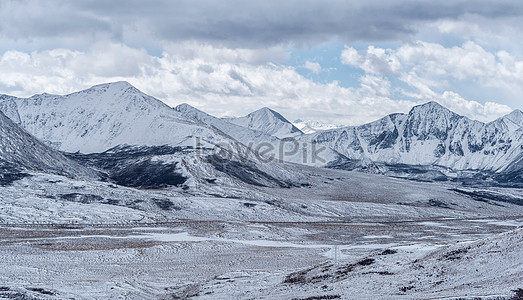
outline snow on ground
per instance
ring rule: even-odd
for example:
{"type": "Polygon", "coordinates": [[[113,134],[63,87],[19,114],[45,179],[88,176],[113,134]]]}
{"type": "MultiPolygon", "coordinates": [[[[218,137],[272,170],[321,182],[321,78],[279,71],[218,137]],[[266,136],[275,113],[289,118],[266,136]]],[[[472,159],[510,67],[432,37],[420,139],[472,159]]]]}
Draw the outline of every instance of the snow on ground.
{"type": "Polygon", "coordinates": [[[38,299],[61,299],[70,297],[80,299],[117,299],[123,297],[131,299],[155,298],[168,299],[191,297],[195,299],[307,299],[311,297],[325,297],[320,299],[378,299],[413,299],[468,298],[501,296],[507,297],[520,287],[523,273],[523,229],[518,229],[478,240],[445,244],[415,243],[394,239],[392,243],[369,243],[360,247],[337,247],[319,244],[304,245],[297,242],[256,241],[212,238],[201,234],[211,228],[216,232],[223,228],[220,223],[207,224],[204,228],[190,223],[170,228],[75,228],[0,228],[0,297],[11,294],[32,295],[38,299]]]}
{"type": "MultiPolygon", "coordinates": [[[[375,175],[331,170],[301,168],[310,185],[288,188],[267,188],[244,185],[203,185],[185,190],[180,188],[145,190],[124,187],[105,182],[69,179],[58,175],[33,174],[0,189],[0,298],[51,299],[165,299],[193,297],[197,299],[304,299],[310,297],[377,299],[462,298],[510,296],[513,289],[522,288],[523,207],[498,196],[503,190],[497,188],[495,198],[480,201],[447,185],[415,182],[375,175]]],[[[513,199],[519,197],[516,189],[506,191],[513,199]]]]}
{"type": "Polygon", "coordinates": [[[392,247],[384,250],[374,251],[356,259],[329,261],[288,274],[279,282],[275,282],[264,288],[254,290],[255,298],[264,299],[306,298],[311,296],[324,297],[323,299],[347,298],[370,299],[382,298],[393,299],[413,299],[471,298],[506,297],[512,296],[513,290],[523,287],[523,230],[520,229],[473,242],[461,243],[436,248],[417,245],[402,247],[392,247]]]}

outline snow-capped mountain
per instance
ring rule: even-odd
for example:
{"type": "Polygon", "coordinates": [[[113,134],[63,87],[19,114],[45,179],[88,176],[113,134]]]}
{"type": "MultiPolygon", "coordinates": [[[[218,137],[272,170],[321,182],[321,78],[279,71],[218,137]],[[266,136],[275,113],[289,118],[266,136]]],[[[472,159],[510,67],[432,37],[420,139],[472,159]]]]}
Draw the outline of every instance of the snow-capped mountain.
{"type": "MultiPolygon", "coordinates": [[[[223,119],[212,116],[187,104],[181,104],[174,108],[185,116],[207,124],[224,132],[233,138],[266,158],[272,157],[283,161],[314,166],[326,166],[329,162],[341,159],[341,155],[329,148],[320,149],[311,143],[298,143],[292,139],[283,139],[260,130],[255,130],[236,124],[239,119],[223,119]],[[316,153],[318,157],[313,157],[316,153]]],[[[255,118],[260,124],[264,123],[269,124],[273,121],[275,115],[282,116],[271,110],[262,109],[258,111],[259,115],[255,118]],[[261,118],[262,114],[266,118],[261,118]]],[[[280,134],[288,128],[288,124],[278,120],[282,125],[279,129],[280,134]]],[[[294,133],[302,135],[301,133],[294,133]]],[[[254,115],[256,112],[250,115],[254,115]]]]}
{"type": "Polygon", "coordinates": [[[10,115],[19,115],[19,124],[25,129],[36,137],[58,149],[67,152],[98,153],[122,144],[155,146],[156,145],[187,146],[196,146],[198,141],[203,146],[212,146],[217,143],[236,144],[231,139],[214,129],[202,123],[185,117],[159,100],[141,92],[127,82],[118,82],[98,85],[85,90],[64,96],[45,94],[35,95],[29,98],[20,98],[5,96],[0,97],[0,109],[7,106],[10,115]],[[12,102],[17,106],[15,111],[12,102]]]}
{"type": "Polygon", "coordinates": [[[478,170],[501,171],[517,159],[523,150],[523,113],[517,110],[508,115],[486,124],[481,122],[472,120],[454,113],[435,102],[430,102],[415,107],[407,114],[392,114],[374,122],[359,126],[328,130],[305,136],[304,139],[316,143],[326,145],[350,158],[362,160],[368,159],[375,162],[396,163],[415,165],[439,165],[457,170],[472,169],[478,170]]]}
{"type": "Polygon", "coordinates": [[[303,133],[308,134],[314,133],[318,131],[334,129],[344,127],[341,125],[337,125],[325,123],[317,121],[309,120],[304,120],[298,119],[291,123],[303,132],[303,133]]]}
{"type": "Polygon", "coordinates": [[[206,124],[220,130],[246,145],[250,143],[258,143],[264,141],[272,142],[279,139],[261,131],[257,131],[232,123],[225,119],[218,118],[208,114],[188,104],[184,103],[175,107],[174,110],[186,117],[206,124]]]}
{"type": "Polygon", "coordinates": [[[249,114],[243,117],[231,118],[223,118],[228,122],[251,129],[252,130],[259,131],[279,138],[294,137],[304,134],[290,122],[277,112],[271,109],[264,107],[249,114]]]}
{"type": "Polygon", "coordinates": [[[83,176],[95,176],[95,172],[83,167],[62,155],[61,153],[44,144],[21,128],[0,111],[0,171],[2,179],[6,173],[10,173],[24,171],[37,171],[68,176],[74,177],[83,176]]]}
{"type": "Polygon", "coordinates": [[[511,165],[520,165],[523,142],[523,113],[517,110],[508,115],[486,124],[459,115],[434,102],[414,107],[408,114],[392,114],[374,122],[365,125],[324,130],[305,135],[278,113],[266,108],[259,110],[241,118],[220,119],[184,104],[173,109],[159,100],[141,92],[124,81],[98,85],[83,91],[63,96],[40,94],[26,99],[0,95],[0,109],[28,132],[50,145],[65,152],[100,153],[120,145],[188,147],[224,148],[233,153],[233,158],[239,160],[242,155],[250,161],[262,163],[267,156],[290,162],[318,166],[327,166],[335,163],[356,165],[374,169],[373,162],[392,164],[436,166],[458,170],[475,170],[517,173],[519,169],[511,165]],[[311,161],[317,149],[322,160],[311,161]],[[281,137],[293,137],[292,141],[281,137]]]}
{"type": "MultiPolygon", "coordinates": [[[[81,154],[69,156],[101,171],[108,174],[110,180],[124,185],[146,187],[179,186],[188,182],[201,182],[209,178],[227,177],[229,184],[235,184],[240,181],[262,186],[294,184],[299,174],[287,171],[275,161],[267,162],[249,148],[215,126],[208,125],[196,118],[188,117],[158,100],[141,92],[126,82],[118,82],[98,85],[83,91],[63,96],[43,94],[24,99],[6,96],[0,98],[3,107],[12,115],[18,115],[20,125],[46,143],[64,152],[77,152],[81,154]],[[92,157],[82,157],[82,154],[94,154],[92,157]],[[150,182],[155,175],[154,182],[150,182]]],[[[241,128],[237,136],[248,140],[257,135],[264,135],[260,140],[265,141],[268,137],[261,133],[222,121],[220,122],[241,128]]],[[[234,132],[231,128],[222,126],[223,130],[234,132]]]]}

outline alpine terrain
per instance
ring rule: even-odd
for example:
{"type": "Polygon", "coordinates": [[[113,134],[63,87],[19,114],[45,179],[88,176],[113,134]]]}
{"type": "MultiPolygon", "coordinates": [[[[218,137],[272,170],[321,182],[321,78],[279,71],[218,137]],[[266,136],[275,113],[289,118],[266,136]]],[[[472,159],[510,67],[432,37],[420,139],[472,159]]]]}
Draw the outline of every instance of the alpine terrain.
{"type": "Polygon", "coordinates": [[[69,95],[38,94],[28,98],[0,95],[0,285],[0,299],[353,299],[521,299],[523,295],[523,113],[518,110],[487,124],[458,115],[433,101],[413,107],[407,114],[396,113],[365,125],[327,128],[307,121],[312,129],[299,129],[278,113],[266,107],[239,118],[218,118],[184,103],[173,108],[125,82],[104,83],[69,95]]]}

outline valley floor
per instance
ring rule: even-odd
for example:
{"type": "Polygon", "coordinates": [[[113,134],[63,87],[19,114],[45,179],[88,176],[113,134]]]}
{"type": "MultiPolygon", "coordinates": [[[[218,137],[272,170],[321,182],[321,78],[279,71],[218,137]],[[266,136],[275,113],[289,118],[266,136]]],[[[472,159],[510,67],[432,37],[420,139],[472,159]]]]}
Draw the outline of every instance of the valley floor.
{"type": "Polygon", "coordinates": [[[145,191],[96,182],[76,181],[57,176],[37,174],[0,188],[0,299],[364,299],[508,299],[523,289],[523,206],[516,204],[521,190],[482,190],[492,198],[476,198],[440,184],[419,183],[360,173],[326,170],[310,176],[310,186],[286,189],[223,187],[208,186],[205,193],[188,195],[187,191],[167,190],[145,191]]]}
{"type": "Polygon", "coordinates": [[[523,225],[523,220],[506,219],[502,220],[453,220],[429,219],[407,224],[382,222],[352,223],[266,223],[186,222],[143,227],[115,226],[44,226],[0,227],[0,298],[25,299],[150,299],[154,298],[169,299],[193,297],[200,299],[392,299],[416,298],[423,299],[492,297],[513,295],[512,290],[520,288],[523,271],[523,230],[514,228],[523,225]],[[346,237],[334,241],[328,237],[335,232],[346,232],[346,237]]]}

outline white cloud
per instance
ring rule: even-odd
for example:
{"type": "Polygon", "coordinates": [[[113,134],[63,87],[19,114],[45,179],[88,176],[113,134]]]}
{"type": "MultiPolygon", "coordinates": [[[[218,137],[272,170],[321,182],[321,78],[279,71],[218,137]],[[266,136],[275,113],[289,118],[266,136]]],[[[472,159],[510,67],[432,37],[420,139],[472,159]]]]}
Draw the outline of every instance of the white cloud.
{"type": "Polygon", "coordinates": [[[227,48],[223,46],[216,46],[206,43],[201,43],[194,41],[186,41],[184,42],[167,44],[164,48],[163,56],[169,56],[173,59],[190,60],[200,59],[210,63],[234,63],[264,64],[268,61],[277,62],[282,62],[288,59],[291,53],[282,45],[278,45],[265,48],[252,49],[248,48],[227,48]]]}
{"type": "Polygon", "coordinates": [[[94,45],[89,52],[76,51],[65,49],[56,49],[45,51],[26,53],[18,51],[7,51],[0,58],[0,68],[2,72],[0,76],[0,83],[7,87],[20,87],[20,90],[12,90],[17,94],[24,95],[46,91],[52,93],[68,93],[97,81],[102,78],[115,79],[131,77],[146,73],[148,69],[153,69],[157,67],[157,63],[154,57],[148,56],[144,50],[130,48],[124,45],[108,43],[103,45],[99,44],[94,45]]]}
{"type": "Polygon", "coordinates": [[[460,80],[465,80],[469,79],[476,80],[480,80],[486,77],[492,77],[491,70],[496,70],[496,56],[486,51],[478,45],[472,42],[466,42],[460,47],[456,47],[446,48],[438,44],[421,42],[418,42],[402,46],[395,53],[398,59],[404,67],[410,70],[415,69],[415,72],[426,77],[433,77],[437,76],[450,77],[460,80]]]}
{"type": "Polygon", "coordinates": [[[390,82],[379,76],[362,78],[360,88],[343,88],[335,82],[325,84],[317,83],[302,76],[292,67],[268,63],[260,63],[260,57],[265,57],[271,49],[252,50],[216,48],[206,44],[186,43],[167,47],[161,57],[149,56],[144,50],[131,48],[121,44],[95,45],[87,52],[58,49],[28,53],[17,51],[9,51],[0,56],[0,88],[20,97],[44,92],[62,94],[73,92],[100,83],[125,79],[143,91],[165,101],[169,106],[186,102],[214,115],[242,115],[264,106],[272,107],[291,119],[299,116],[307,118],[344,124],[360,124],[377,119],[389,113],[408,110],[416,103],[409,101],[396,101],[386,98],[390,93],[390,82]]]}
{"type": "Polygon", "coordinates": [[[481,104],[475,101],[470,101],[466,100],[456,93],[447,91],[434,99],[444,106],[451,108],[455,112],[473,119],[476,119],[482,121],[488,121],[493,120],[499,117],[507,114],[511,112],[511,109],[505,105],[500,104],[492,102],[486,102],[485,104],[481,104]]]}
{"type": "Polygon", "coordinates": [[[460,46],[446,48],[439,44],[418,41],[418,42],[406,44],[395,50],[377,48],[370,46],[360,54],[355,49],[348,47],[342,52],[341,58],[343,63],[358,67],[370,74],[396,75],[407,83],[414,85],[413,79],[418,79],[423,82],[423,86],[431,88],[443,88],[449,85],[449,79],[461,81],[470,80],[482,85],[498,88],[516,90],[523,93],[523,61],[519,61],[505,50],[495,53],[488,52],[476,43],[469,41],[460,46]]]}
{"type": "MultiPolygon", "coordinates": [[[[125,79],[143,91],[160,99],[172,106],[186,102],[214,115],[243,115],[263,106],[272,107],[290,119],[299,117],[340,124],[352,125],[365,123],[395,112],[407,112],[413,105],[430,100],[437,100],[460,113],[476,118],[491,119],[506,111],[506,107],[493,104],[483,105],[471,102],[463,99],[456,94],[439,94],[431,90],[432,83],[423,81],[414,71],[404,79],[420,89],[426,88],[425,97],[413,100],[392,100],[392,95],[395,91],[388,77],[380,73],[403,72],[396,62],[400,60],[396,52],[374,48],[362,54],[360,62],[371,71],[360,79],[360,86],[353,88],[343,88],[336,82],[325,84],[315,82],[300,75],[293,67],[261,62],[270,53],[286,53],[271,48],[258,50],[232,49],[191,42],[167,46],[160,57],[148,55],[144,50],[131,48],[118,43],[96,44],[88,52],[57,49],[28,53],[17,51],[9,51],[0,56],[0,89],[14,95],[25,96],[44,92],[62,94],[73,92],[100,83],[125,79]],[[372,68],[364,55],[386,61],[386,67],[372,68]]],[[[501,53],[509,71],[511,57],[501,53]]]]}
{"type": "Polygon", "coordinates": [[[432,31],[428,35],[437,40],[442,40],[442,37],[450,38],[460,40],[469,40],[474,42],[495,52],[501,50],[507,50],[513,53],[518,54],[520,59],[523,58],[519,41],[523,40],[523,19],[519,16],[517,12],[513,12],[512,15],[508,14],[505,18],[492,18],[475,14],[465,14],[455,19],[450,19],[446,18],[427,24],[425,31],[432,31]]]}
{"type": "MultiPolygon", "coordinates": [[[[487,101],[484,105],[474,101],[466,100],[456,93],[451,91],[454,84],[458,82],[470,82],[477,86],[493,88],[512,91],[518,93],[523,93],[523,61],[519,61],[506,51],[492,53],[484,49],[476,43],[469,41],[460,46],[447,48],[439,44],[418,41],[414,43],[405,44],[395,50],[376,48],[370,45],[367,50],[359,51],[347,46],[340,56],[343,63],[360,68],[365,71],[364,80],[368,76],[393,76],[408,85],[411,89],[399,89],[405,97],[416,99],[420,101],[435,100],[455,111],[469,117],[483,121],[489,121],[511,111],[508,106],[487,101]]],[[[372,88],[380,91],[377,87],[372,88]]]]}
{"type": "Polygon", "coordinates": [[[341,59],[343,63],[361,68],[367,73],[387,75],[396,73],[401,69],[401,65],[397,57],[393,54],[391,49],[387,49],[377,48],[373,46],[369,46],[367,50],[363,51],[361,56],[356,49],[346,46],[341,55],[341,59]]]}
{"type": "Polygon", "coordinates": [[[316,62],[306,61],[304,65],[303,64],[303,68],[307,69],[313,73],[317,74],[321,72],[322,68],[320,64],[316,62]]]}
{"type": "Polygon", "coordinates": [[[361,66],[364,59],[358,52],[357,50],[351,47],[347,46],[344,47],[346,48],[342,51],[341,55],[341,59],[342,63],[349,65],[356,66],[358,67],[361,66]]]}
{"type": "Polygon", "coordinates": [[[391,97],[391,85],[390,81],[386,78],[382,76],[365,75],[360,77],[361,90],[366,92],[366,94],[370,95],[374,95],[380,97],[391,97]]]}

